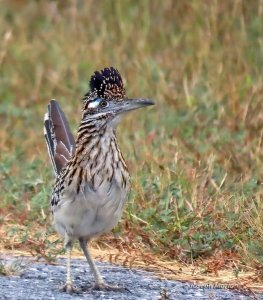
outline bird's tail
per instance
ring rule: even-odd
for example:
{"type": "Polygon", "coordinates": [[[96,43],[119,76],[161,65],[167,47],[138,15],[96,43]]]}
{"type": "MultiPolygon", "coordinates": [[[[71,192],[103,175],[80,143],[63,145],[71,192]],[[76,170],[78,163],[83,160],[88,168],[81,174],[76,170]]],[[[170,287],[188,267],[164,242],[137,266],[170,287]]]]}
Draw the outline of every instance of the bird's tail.
{"type": "Polygon", "coordinates": [[[61,170],[73,155],[75,150],[75,141],[73,136],[71,132],[65,115],[56,100],[51,100],[48,106],[48,110],[44,117],[44,134],[46,141],[49,154],[53,167],[56,177],[60,172],[61,170]]]}

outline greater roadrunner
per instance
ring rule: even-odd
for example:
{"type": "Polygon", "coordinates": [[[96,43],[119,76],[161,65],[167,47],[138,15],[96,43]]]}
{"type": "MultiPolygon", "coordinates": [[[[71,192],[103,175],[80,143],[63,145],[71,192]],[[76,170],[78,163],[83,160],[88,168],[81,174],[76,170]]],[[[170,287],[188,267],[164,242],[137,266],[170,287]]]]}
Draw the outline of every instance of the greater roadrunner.
{"type": "Polygon", "coordinates": [[[130,99],[126,97],[122,79],[117,69],[112,68],[104,68],[101,72],[97,71],[91,76],[89,92],[83,98],[82,117],[77,135],[76,144],[70,130],[65,116],[57,102],[52,99],[48,106],[48,111],[45,115],[44,124],[44,131],[50,156],[56,177],[56,179],[51,198],[51,206],[54,218],[54,225],[59,234],[64,237],[67,256],[67,278],[62,290],[70,293],[74,292],[70,272],[70,260],[73,243],[77,238],[95,278],[95,284],[93,288],[104,289],[117,289],[118,287],[106,284],[90,255],[87,245],[90,239],[112,229],[120,219],[129,189],[129,175],[126,164],[119,149],[115,132],[116,127],[123,115],[132,110],[154,104],[150,99],[130,99]]]}

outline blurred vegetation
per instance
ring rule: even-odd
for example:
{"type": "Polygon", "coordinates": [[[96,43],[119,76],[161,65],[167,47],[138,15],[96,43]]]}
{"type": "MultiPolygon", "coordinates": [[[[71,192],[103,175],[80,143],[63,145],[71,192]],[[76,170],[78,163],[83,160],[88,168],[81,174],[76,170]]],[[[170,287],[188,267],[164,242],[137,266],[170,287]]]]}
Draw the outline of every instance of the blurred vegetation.
{"type": "Polygon", "coordinates": [[[115,247],[137,248],[144,249],[160,256],[188,262],[222,253],[247,264],[260,266],[263,259],[263,170],[262,166],[263,160],[263,4],[262,0],[210,1],[164,1],[102,0],[96,1],[1,1],[0,8],[0,145],[1,149],[0,176],[0,224],[1,246],[6,249],[29,249],[32,253],[52,260],[59,252],[58,239],[53,230],[49,209],[49,197],[53,180],[50,162],[42,133],[43,117],[48,102],[52,97],[59,100],[69,119],[75,134],[80,119],[81,97],[87,91],[89,78],[94,71],[109,66],[116,66],[125,79],[128,95],[153,98],[157,104],[154,108],[137,112],[126,118],[117,130],[122,151],[129,165],[133,180],[130,200],[123,218],[114,232],[115,239],[106,236],[97,243],[110,243],[115,247]]]}

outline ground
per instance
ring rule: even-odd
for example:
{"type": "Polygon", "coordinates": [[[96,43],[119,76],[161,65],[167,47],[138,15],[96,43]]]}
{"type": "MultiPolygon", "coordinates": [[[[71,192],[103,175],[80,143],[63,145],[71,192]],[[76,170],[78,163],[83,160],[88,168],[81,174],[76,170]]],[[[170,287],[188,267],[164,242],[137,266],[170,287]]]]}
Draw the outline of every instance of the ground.
{"type": "MultiPolygon", "coordinates": [[[[108,283],[117,284],[125,288],[123,291],[89,291],[93,280],[92,276],[89,271],[84,260],[76,259],[72,260],[72,274],[75,286],[79,288],[79,293],[71,295],[60,292],[59,288],[63,283],[66,271],[65,264],[65,259],[59,259],[55,265],[47,264],[43,262],[37,262],[27,257],[16,258],[16,263],[20,268],[19,274],[11,276],[0,277],[0,299],[5,300],[32,299],[36,300],[45,299],[69,300],[88,299],[107,299],[152,300],[179,300],[183,299],[188,300],[200,299],[204,300],[219,299],[231,300],[252,299],[263,299],[260,295],[256,295],[251,293],[244,293],[244,291],[233,291],[222,289],[200,288],[191,284],[183,283],[176,281],[160,279],[152,273],[140,270],[125,268],[107,263],[97,263],[102,273],[104,278],[108,283]]],[[[13,258],[5,257],[4,260],[6,264],[14,264],[13,258]]]]}

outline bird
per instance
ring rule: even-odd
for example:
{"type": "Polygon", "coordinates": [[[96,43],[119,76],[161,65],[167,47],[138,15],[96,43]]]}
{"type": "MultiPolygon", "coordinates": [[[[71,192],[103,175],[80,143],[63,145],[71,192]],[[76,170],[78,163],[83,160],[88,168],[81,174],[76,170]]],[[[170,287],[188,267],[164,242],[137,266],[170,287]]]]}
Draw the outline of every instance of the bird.
{"type": "Polygon", "coordinates": [[[73,285],[71,275],[71,253],[74,242],[78,241],[90,268],[95,278],[95,284],[90,288],[104,290],[116,290],[122,287],[106,283],[91,256],[88,246],[91,239],[111,230],[120,220],[130,189],[130,175],[125,161],[118,145],[116,133],[116,128],[122,118],[129,112],[139,108],[154,105],[153,100],[146,98],[127,98],[122,78],[118,70],[113,67],[107,67],[99,71],[95,71],[92,75],[89,82],[89,89],[82,99],[82,115],[77,134],[76,141],[70,130],[66,116],[56,100],[51,100],[44,118],[44,135],[55,175],[55,180],[50,201],[55,229],[64,239],[67,261],[67,274],[65,283],[60,290],[71,294],[79,290],[73,285]]]}

